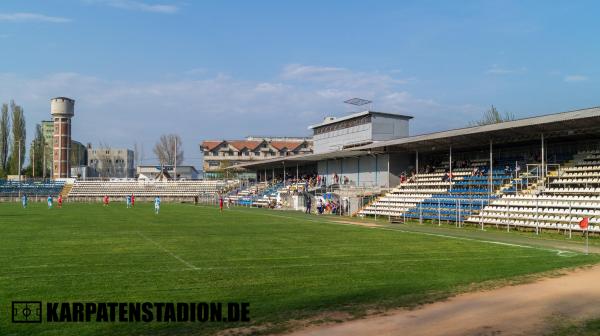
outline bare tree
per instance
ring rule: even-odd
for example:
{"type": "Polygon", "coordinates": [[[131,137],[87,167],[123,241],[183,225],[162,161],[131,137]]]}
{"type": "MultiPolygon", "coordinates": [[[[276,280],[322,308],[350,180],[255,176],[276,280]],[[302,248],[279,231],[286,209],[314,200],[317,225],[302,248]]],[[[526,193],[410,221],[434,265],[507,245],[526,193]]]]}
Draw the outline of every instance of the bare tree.
{"type": "Polygon", "coordinates": [[[472,126],[480,126],[498,123],[515,120],[515,115],[506,111],[503,115],[497,110],[495,106],[491,105],[491,108],[484,113],[483,118],[477,121],[471,123],[472,126]]]}
{"type": "Polygon", "coordinates": [[[155,145],[153,151],[159,161],[162,165],[175,165],[175,157],[179,166],[184,161],[184,155],[182,143],[180,136],[176,134],[166,134],[161,136],[159,140],[155,145]]]}
{"type": "Polygon", "coordinates": [[[44,161],[43,158],[43,150],[45,145],[46,147],[45,139],[43,136],[42,129],[40,124],[36,124],[35,132],[35,137],[30,146],[30,161],[32,167],[37,167],[35,176],[33,175],[33,171],[32,169],[32,177],[42,176],[44,167],[43,166],[44,161]]]}

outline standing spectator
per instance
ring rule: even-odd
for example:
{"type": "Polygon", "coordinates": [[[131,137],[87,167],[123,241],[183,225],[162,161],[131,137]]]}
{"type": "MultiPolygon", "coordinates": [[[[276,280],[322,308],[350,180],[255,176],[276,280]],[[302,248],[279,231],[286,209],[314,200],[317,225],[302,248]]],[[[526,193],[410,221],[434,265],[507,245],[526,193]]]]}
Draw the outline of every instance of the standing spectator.
{"type": "Polygon", "coordinates": [[[312,199],[310,195],[309,194],[306,198],[306,208],[305,213],[309,214],[311,213],[312,199]]]}

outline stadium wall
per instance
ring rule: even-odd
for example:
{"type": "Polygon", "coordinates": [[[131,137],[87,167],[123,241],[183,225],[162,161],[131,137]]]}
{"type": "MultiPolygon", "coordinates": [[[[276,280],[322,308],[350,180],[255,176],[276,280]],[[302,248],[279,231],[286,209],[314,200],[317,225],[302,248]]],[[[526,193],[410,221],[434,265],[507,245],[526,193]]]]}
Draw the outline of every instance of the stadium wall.
{"type": "Polygon", "coordinates": [[[391,182],[397,180],[397,175],[395,178],[388,169],[389,155],[386,154],[382,155],[368,155],[330,160],[322,160],[317,163],[318,174],[327,178],[327,184],[333,183],[334,175],[338,175],[340,184],[343,183],[345,177],[347,177],[351,185],[363,187],[389,187],[391,182]]]}

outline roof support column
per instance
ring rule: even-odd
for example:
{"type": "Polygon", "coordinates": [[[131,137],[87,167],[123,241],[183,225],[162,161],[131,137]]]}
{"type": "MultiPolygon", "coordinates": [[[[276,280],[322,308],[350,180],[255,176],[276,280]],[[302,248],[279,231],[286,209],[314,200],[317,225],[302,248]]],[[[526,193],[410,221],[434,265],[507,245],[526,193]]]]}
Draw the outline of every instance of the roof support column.
{"type": "Polygon", "coordinates": [[[415,177],[417,185],[417,189],[418,187],[418,182],[419,164],[419,153],[417,149],[415,152],[415,177]]]}
{"type": "Polygon", "coordinates": [[[493,143],[492,139],[490,139],[489,150],[489,160],[490,158],[489,165],[488,175],[489,177],[489,191],[488,191],[490,196],[492,195],[493,179],[493,143]]]}
{"type": "Polygon", "coordinates": [[[377,186],[378,184],[378,159],[377,154],[374,155],[375,163],[375,185],[373,186],[377,186]]]}
{"type": "Polygon", "coordinates": [[[391,178],[390,171],[390,154],[387,154],[387,173],[386,186],[387,188],[391,188],[391,184],[390,182],[391,178]]]}
{"type": "Polygon", "coordinates": [[[285,161],[283,161],[283,185],[285,188],[286,184],[286,174],[285,165],[285,161]]]}
{"type": "Polygon", "coordinates": [[[452,190],[452,147],[450,144],[449,151],[449,176],[450,186],[449,188],[451,192],[452,190]]]}
{"type": "Polygon", "coordinates": [[[298,184],[299,178],[299,173],[298,162],[296,165],[296,181],[298,184]]]}
{"type": "Polygon", "coordinates": [[[360,186],[360,156],[358,156],[357,159],[357,187],[360,186]]]}
{"type": "Polygon", "coordinates": [[[544,135],[542,132],[541,137],[541,178],[544,179],[546,174],[545,159],[545,146],[544,135]]]}

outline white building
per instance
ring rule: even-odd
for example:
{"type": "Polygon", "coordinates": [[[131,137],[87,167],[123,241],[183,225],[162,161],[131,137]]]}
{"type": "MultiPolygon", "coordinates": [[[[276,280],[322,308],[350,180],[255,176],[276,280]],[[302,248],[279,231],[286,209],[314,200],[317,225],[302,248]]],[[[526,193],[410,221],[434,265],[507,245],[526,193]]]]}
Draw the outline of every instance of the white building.
{"type": "MultiPolygon", "coordinates": [[[[156,179],[161,173],[161,165],[141,165],[136,168],[136,175],[140,178],[156,179]]],[[[179,164],[176,168],[177,179],[193,180],[201,178],[195,166],[185,165],[179,166],[179,164]]],[[[175,175],[175,166],[163,166],[163,171],[167,173],[173,179],[175,175]]]]}
{"type": "Polygon", "coordinates": [[[90,167],[91,172],[90,176],[112,178],[133,178],[135,173],[134,162],[134,153],[132,150],[124,148],[93,148],[88,145],[88,167],[90,167]]]}
{"type": "Polygon", "coordinates": [[[313,150],[315,154],[330,152],[366,145],[376,142],[407,137],[409,134],[409,121],[412,117],[398,114],[370,111],[364,111],[338,118],[328,117],[321,123],[309,127],[313,132],[313,150]]]}

